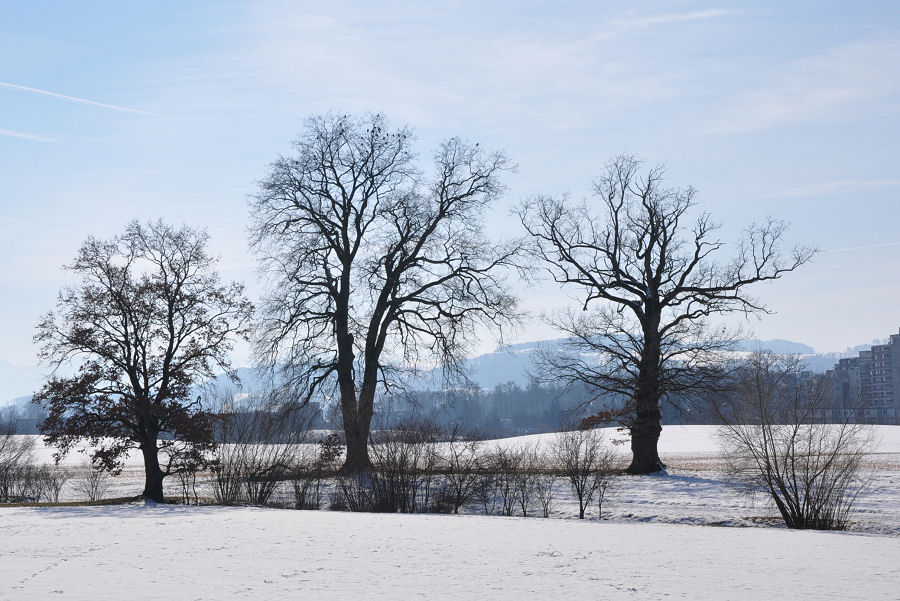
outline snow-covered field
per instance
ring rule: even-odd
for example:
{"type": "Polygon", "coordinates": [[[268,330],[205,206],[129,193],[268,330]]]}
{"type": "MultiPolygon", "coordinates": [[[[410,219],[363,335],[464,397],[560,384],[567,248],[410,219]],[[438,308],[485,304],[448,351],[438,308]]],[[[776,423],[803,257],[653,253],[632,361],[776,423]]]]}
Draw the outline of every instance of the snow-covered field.
{"type": "Polygon", "coordinates": [[[900,583],[900,538],[773,529],[700,527],[665,524],[633,524],[494,517],[360,514],[241,508],[158,506],[127,506],[44,509],[8,509],[0,512],[3,549],[0,564],[0,599],[31,601],[56,598],[98,601],[130,599],[204,599],[220,601],[243,599],[563,599],[816,599],[896,599],[900,583]]]}
{"type": "MultiPolygon", "coordinates": [[[[620,478],[614,498],[604,506],[604,520],[578,521],[575,501],[562,490],[552,519],[485,517],[472,505],[463,516],[361,514],[244,508],[125,505],[105,507],[0,508],[0,599],[151,599],[262,599],[287,597],[339,599],[362,595],[370,598],[401,599],[417,597],[442,599],[567,597],[625,599],[898,599],[900,576],[900,427],[880,427],[878,452],[871,457],[882,470],[855,515],[854,533],[793,532],[777,526],[776,513],[763,499],[752,500],[736,493],[718,472],[718,449],[712,427],[665,427],[659,446],[669,473],[653,476],[620,478]]],[[[107,496],[136,495],[142,488],[141,466],[138,459],[118,478],[107,496]]],[[[487,442],[486,446],[548,445],[553,434],[487,442]]],[[[40,458],[49,461],[52,450],[40,448],[40,458]]],[[[81,458],[76,454],[67,463],[76,466],[81,458]]]]}
{"type": "MultiPolygon", "coordinates": [[[[665,474],[618,479],[611,500],[604,505],[603,516],[605,520],[632,522],[653,522],[727,526],[749,526],[777,523],[778,512],[763,498],[749,498],[735,491],[718,471],[720,466],[719,451],[714,426],[665,426],[659,446],[661,456],[669,467],[665,474]]],[[[871,487],[858,503],[852,528],[857,531],[900,536],[900,426],[878,426],[877,431],[878,447],[871,459],[881,467],[871,487]]],[[[143,486],[143,471],[140,454],[133,454],[122,474],[114,479],[105,497],[126,497],[139,495],[143,486]]],[[[548,450],[555,435],[541,434],[484,442],[484,448],[538,446],[548,450]]],[[[578,505],[560,480],[552,518],[577,519],[578,505]]],[[[165,494],[177,497],[181,494],[177,478],[167,478],[165,494]]],[[[63,490],[61,500],[84,500],[69,483],[63,490]]],[[[52,449],[40,445],[37,451],[38,461],[52,462],[52,449]]],[[[73,451],[63,465],[72,468],[84,460],[84,455],[73,451]]],[[[607,441],[624,438],[613,427],[605,433],[607,441]]],[[[481,507],[473,505],[464,509],[468,513],[481,513],[481,507]]],[[[588,514],[596,518],[596,508],[591,507],[588,514]]],[[[627,454],[627,444],[616,447],[627,454]]],[[[535,505],[533,514],[540,513],[535,505]]]]}

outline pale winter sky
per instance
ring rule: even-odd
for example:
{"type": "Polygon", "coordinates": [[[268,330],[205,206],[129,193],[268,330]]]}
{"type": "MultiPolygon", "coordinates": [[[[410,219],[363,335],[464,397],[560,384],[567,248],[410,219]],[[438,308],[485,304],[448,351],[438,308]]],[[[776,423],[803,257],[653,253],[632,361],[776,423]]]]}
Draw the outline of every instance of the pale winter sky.
{"type": "MultiPolygon", "coordinates": [[[[0,29],[0,360],[27,365],[36,362],[31,336],[39,315],[53,307],[56,291],[67,279],[60,270],[87,235],[113,236],[132,218],[157,218],[207,227],[227,278],[246,280],[254,297],[260,293],[246,245],[247,198],[276,155],[287,152],[303,118],[311,113],[384,111],[394,123],[415,126],[423,158],[445,137],[458,135],[507,152],[520,168],[506,179],[508,194],[489,220],[491,234],[501,237],[519,233],[508,211],[529,194],[585,195],[608,157],[627,151],[668,166],[671,185],[697,187],[699,204],[723,224],[721,237],[732,241],[746,224],[772,215],[792,222],[788,240],[822,248],[813,265],[757,291],[777,313],[747,324],[760,338],[788,338],[831,352],[898,332],[900,313],[900,2],[877,2],[533,2],[307,2],[5,3],[0,29]]],[[[565,304],[565,293],[547,286],[522,292],[526,308],[536,311],[565,304]]],[[[517,336],[522,341],[554,335],[536,320],[517,336]]]]}

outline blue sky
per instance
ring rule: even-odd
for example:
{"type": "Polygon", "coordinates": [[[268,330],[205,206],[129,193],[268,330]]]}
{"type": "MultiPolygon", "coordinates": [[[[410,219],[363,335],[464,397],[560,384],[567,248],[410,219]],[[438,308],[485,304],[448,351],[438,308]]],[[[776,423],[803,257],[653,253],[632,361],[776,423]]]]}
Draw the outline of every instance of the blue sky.
{"type": "MultiPolygon", "coordinates": [[[[31,336],[39,315],[50,309],[66,276],[60,270],[87,235],[112,236],[133,218],[155,218],[207,227],[226,276],[248,282],[252,296],[259,293],[245,239],[248,196],[277,154],[287,152],[304,116],[321,111],[384,111],[393,121],[416,127],[418,148],[426,159],[442,138],[457,134],[507,152],[520,168],[506,179],[509,191],[488,222],[497,237],[519,233],[507,211],[530,194],[586,195],[608,157],[627,151],[668,166],[671,184],[697,187],[700,206],[723,224],[721,236],[730,241],[750,222],[771,215],[791,221],[789,240],[823,248],[813,265],[757,291],[777,313],[746,324],[761,338],[790,338],[829,352],[896,333],[900,317],[900,5],[894,2],[518,2],[435,3],[171,2],[145,3],[6,3],[0,25],[0,361],[34,364],[31,336]]],[[[548,286],[523,292],[525,308],[538,311],[564,305],[565,295],[548,286]]],[[[537,319],[517,335],[520,340],[553,336],[537,319]]]]}

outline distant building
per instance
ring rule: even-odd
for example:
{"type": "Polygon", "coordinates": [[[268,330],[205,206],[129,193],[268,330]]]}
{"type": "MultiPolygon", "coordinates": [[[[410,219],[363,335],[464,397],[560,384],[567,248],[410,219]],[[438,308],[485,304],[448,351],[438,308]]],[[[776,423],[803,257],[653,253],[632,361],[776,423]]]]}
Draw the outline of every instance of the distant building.
{"type": "Polygon", "coordinates": [[[835,367],[827,372],[832,379],[834,390],[834,399],[833,418],[850,418],[862,421],[889,424],[900,424],[900,333],[890,336],[889,343],[872,346],[870,350],[860,352],[858,357],[841,359],[835,367]]]}

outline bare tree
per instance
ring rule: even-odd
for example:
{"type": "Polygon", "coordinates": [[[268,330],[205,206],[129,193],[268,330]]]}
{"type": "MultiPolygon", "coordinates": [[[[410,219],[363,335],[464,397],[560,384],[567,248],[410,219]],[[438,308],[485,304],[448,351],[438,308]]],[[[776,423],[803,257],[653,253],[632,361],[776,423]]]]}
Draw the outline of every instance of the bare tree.
{"type": "Polygon", "coordinates": [[[618,418],[631,432],[632,461],[627,471],[636,475],[664,469],[656,448],[661,429],[660,401],[715,385],[721,374],[714,368],[722,351],[732,348],[736,335],[710,326],[709,317],[735,312],[754,313],[767,311],[746,289],[755,283],[777,279],[810,260],[815,251],[796,247],[785,260],[780,248],[786,225],[774,219],[748,227],[732,261],[718,264],[714,259],[725,243],[713,237],[716,227],[705,212],[689,225],[688,212],[695,204],[695,190],[663,188],[664,169],[658,166],[641,175],[639,161],[627,155],[614,158],[594,186],[600,214],[586,204],[577,205],[564,198],[537,197],[524,205],[519,215],[546,267],[557,283],[583,291],[583,312],[570,311],[548,319],[569,338],[561,352],[544,356],[543,372],[571,383],[584,383],[599,395],[615,395],[625,403],[622,413],[597,415],[585,425],[618,418]]]}
{"type": "Polygon", "coordinates": [[[554,458],[563,475],[568,481],[572,491],[579,503],[579,519],[584,519],[586,509],[591,503],[596,492],[599,481],[597,477],[597,470],[604,455],[604,437],[600,431],[589,429],[559,432],[554,442],[553,452],[554,458]]]}
{"type": "Polygon", "coordinates": [[[18,425],[18,410],[13,407],[0,409],[0,502],[17,502],[21,500],[21,496],[17,491],[19,487],[18,483],[24,470],[33,465],[34,438],[21,435],[18,425]]]}
{"type": "Polygon", "coordinates": [[[848,422],[828,423],[824,419],[830,406],[831,382],[823,375],[804,372],[799,358],[764,352],[753,353],[742,368],[736,371],[736,386],[728,401],[718,405],[724,425],[719,431],[728,472],[751,493],[762,492],[772,500],[790,529],[846,529],[855,502],[871,481],[872,475],[865,462],[866,455],[874,449],[872,426],[848,422]]]}
{"type": "Polygon", "coordinates": [[[72,480],[72,487],[74,491],[80,493],[84,496],[91,502],[101,501],[111,485],[109,473],[103,466],[94,465],[91,460],[85,459],[76,471],[72,480]]]}
{"type": "Polygon", "coordinates": [[[48,443],[57,446],[57,461],[85,437],[96,447],[91,458],[96,465],[117,473],[129,448],[142,452],[145,470],[144,499],[163,501],[163,478],[202,461],[212,442],[212,423],[199,398],[191,400],[191,386],[220,369],[228,371],[232,339],[247,338],[252,309],[239,284],[222,285],[214,268],[216,260],[206,252],[207,233],[187,227],[176,228],[159,221],[144,225],[133,221],[123,234],[107,241],[89,237],[67,269],[78,278],[78,283],[59,292],[56,312],[47,313],[38,326],[35,340],[41,347],[41,358],[56,370],[66,365],[74,368],[74,376],[52,376],[35,397],[35,402],[46,404],[50,414],[39,426],[48,443]]]}
{"type": "Polygon", "coordinates": [[[434,157],[435,176],[427,182],[416,168],[410,129],[391,129],[381,114],[360,119],[330,115],[310,118],[295,145],[295,154],[275,161],[252,205],[251,243],[271,284],[265,301],[257,349],[261,361],[280,368],[284,383],[310,398],[319,392],[339,398],[347,449],[344,471],[370,468],[367,445],[378,387],[391,383],[387,373],[392,364],[416,365],[423,356],[438,358],[453,371],[478,325],[500,326],[514,316],[515,301],[501,280],[501,269],[510,264],[518,244],[492,245],[484,236],[481,224],[483,210],[503,191],[497,176],[510,167],[502,153],[489,154],[456,138],[444,142],[434,157]]]}

